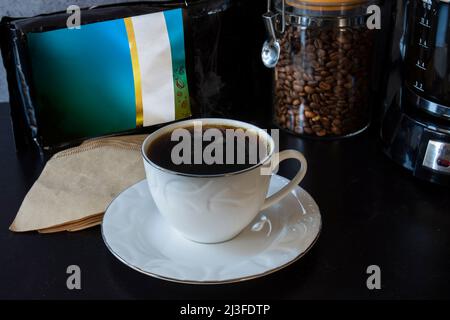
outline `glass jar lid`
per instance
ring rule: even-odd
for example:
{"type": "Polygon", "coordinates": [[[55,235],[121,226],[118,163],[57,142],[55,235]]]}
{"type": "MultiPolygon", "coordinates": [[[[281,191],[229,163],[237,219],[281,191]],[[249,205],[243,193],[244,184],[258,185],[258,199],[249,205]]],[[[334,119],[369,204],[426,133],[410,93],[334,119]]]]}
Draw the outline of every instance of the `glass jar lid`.
{"type": "Polygon", "coordinates": [[[292,15],[301,15],[326,16],[342,16],[365,15],[368,6],[372,4],[376,4],[378,0],[276,0],[276,5],[277,11],[282,12],[283,6],[283,1],[284,1],[285,12],[292,15]]]}
{"type": "Polygon", "coordinates": [[[369,3],[372,1],[364,0],[286,0],[286,4],[299,9],[303,9],[317,11],[335,11],[350,10],[369,3]]]}

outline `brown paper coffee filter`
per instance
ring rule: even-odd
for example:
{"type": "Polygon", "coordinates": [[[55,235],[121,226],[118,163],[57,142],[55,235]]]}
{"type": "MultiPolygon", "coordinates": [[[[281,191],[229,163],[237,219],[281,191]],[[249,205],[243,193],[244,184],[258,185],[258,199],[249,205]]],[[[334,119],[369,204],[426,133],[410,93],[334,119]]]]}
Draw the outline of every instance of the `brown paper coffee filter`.
{"type": "Polygon", "coordinates": [[[11,231],[20,232],[38,230],[43,233],[55,232],[69,230],[78,230],[100,223],[103,213],[110,202],[124,189],[145,178],[144,170],[140,151],[142,142],[147,135],[134,135],[90,140],[77,147],[66,150],[56,154],[48,161],[41,175],[27,194],[14,221],[10,227],[11,231]]]}
{"type": "Polygon", "coordinates": [[[102,223],[102,219],[98,220],[100,221],[93,222],[89,224],[86,224],[82,226],[68,229],[67,231],[72,232],[74,232],[84,230],[101,224],[102,223]]]}
{"type": "Polygon", "coordinates": [[[80,230],[84,229],[88,226],[96,225],[101,223],[103,218],[104,213],[100,213],[92,216],[75,221],[66,223],[48,228],[40,229],[37,231],[40,233],[52,233],[64,231],[71,231],[75,229],[80,230]]]}

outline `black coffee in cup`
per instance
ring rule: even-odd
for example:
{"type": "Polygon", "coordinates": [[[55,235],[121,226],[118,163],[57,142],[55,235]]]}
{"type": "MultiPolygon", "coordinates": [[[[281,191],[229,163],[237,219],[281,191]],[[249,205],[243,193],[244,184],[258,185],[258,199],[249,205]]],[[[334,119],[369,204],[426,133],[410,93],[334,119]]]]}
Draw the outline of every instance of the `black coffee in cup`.
{"type": "Polygon", "coordinates": [[[155,139],[148,147],[146,151],[146,155],[151,162],[164,169],[184,174],[207,175],[216,175],[227,174],[241,171],[258,165],[268,154],[269,150],[267,140],[263,137],[259,135],[257,131],[226,125],[215,125],[195,126],[190,126],[177,128],[172,131],[164,133],[155,139]]]}

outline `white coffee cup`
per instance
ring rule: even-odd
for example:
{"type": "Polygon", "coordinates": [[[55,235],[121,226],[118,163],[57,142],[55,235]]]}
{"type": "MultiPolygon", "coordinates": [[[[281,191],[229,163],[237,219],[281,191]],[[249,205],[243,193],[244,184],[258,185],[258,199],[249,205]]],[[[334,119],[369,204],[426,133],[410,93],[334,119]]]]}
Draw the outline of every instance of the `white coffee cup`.
{"type": "Polygon", "coordinates": [[[245,122],[223,119],[195,119],[175,123],[159,129],[146,138],[142,146],[142,153],[148,185],[153,199],[161,214],[169,224],[186,238],[196,242],[207,243],[216,243],[229,240],[237,235],[263,210],[277,203],[290,193],[303,179],[307,170],[307,161],[301,153],[295,150],[286,150],[275,154],[275,144],[273,139],[266,131],[245,122]],[[256,132],[267,141],[268,147],[267,156],[257,164],[247,169],[231,173],[215,175],[203,175],[187,174],[169,170],[161,167],[151,161],[147,156],[149,147],[154,140],[161,136],[178,128],[193,126],[196,121],[205,126],[227,126],[240,128],[256,132]],[[295,159],[299,161],[301,166],[295,177],[285,187],[266,199],[271,175],[261,173],[262,168],[274,170],[280,162],[287,159],[295,159]]]}

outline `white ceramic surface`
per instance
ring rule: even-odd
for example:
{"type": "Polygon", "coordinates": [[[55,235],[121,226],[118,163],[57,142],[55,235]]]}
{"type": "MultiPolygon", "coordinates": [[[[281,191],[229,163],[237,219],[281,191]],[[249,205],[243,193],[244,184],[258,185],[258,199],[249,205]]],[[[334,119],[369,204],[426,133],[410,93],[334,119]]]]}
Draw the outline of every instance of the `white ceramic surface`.
{"type": "MultiPolygon", "coordinates": [[[[151,197],[145,180],[134,185],[119,195],[110,205],[106,211],[102,225],[102,236],[110,251],[121,261],[130,267],[145,274],[171,281],[188,283],[209,284],[236,282],[263,276],[283,268],[303,256],[317,239],[321,228],[321,218],[318,206],[310,195],[298,186],[279,203],[261,212],[241,234],[229,241],[217,244],[203,244],[190,241],[181,236],[176,230],[169,226],[160,214],[151,197]]],[[[272,194],[290,182],[286,179],[278,176],[272,176],[268,194],[272,194]]]]}
{"type": "Polygon", "coordinates": [[[147,137],[142,146],[143,161],[150,192],[157,207],[168,223],[184,235],[187,239],[203,243],[217,243],[229,240],[241,232],[256,216],[261,210],[278,202],[300,183],[307,171],[307,162],[303,155],[295,150],[287,150],[275,154],[275,144],[272,138],[264,131],[253,125],[234,120],[209,118],[182,121],[164,127],[156,131],[147,137]],[[191,127],[196,124],[204,126],[209,125],[226,125],[243,129],[260,135],[269,145],[269,151],[266,157],[261,162],[246,170],[225,174],[207,176],[203,175],[183,174],[162,168],[152,162],[147,156],[152,142],[160,136],[166,133],[170,133],[177,128],[191,127]],[[299,171],[289,184],[279,190],[274,197],[266,199],[270,181],[271,168],[275,168],[279,162],[286,159],[297,159],[301,164],[299,171]],[[268,166],[262,171],[263,165],[268,166]]]}

